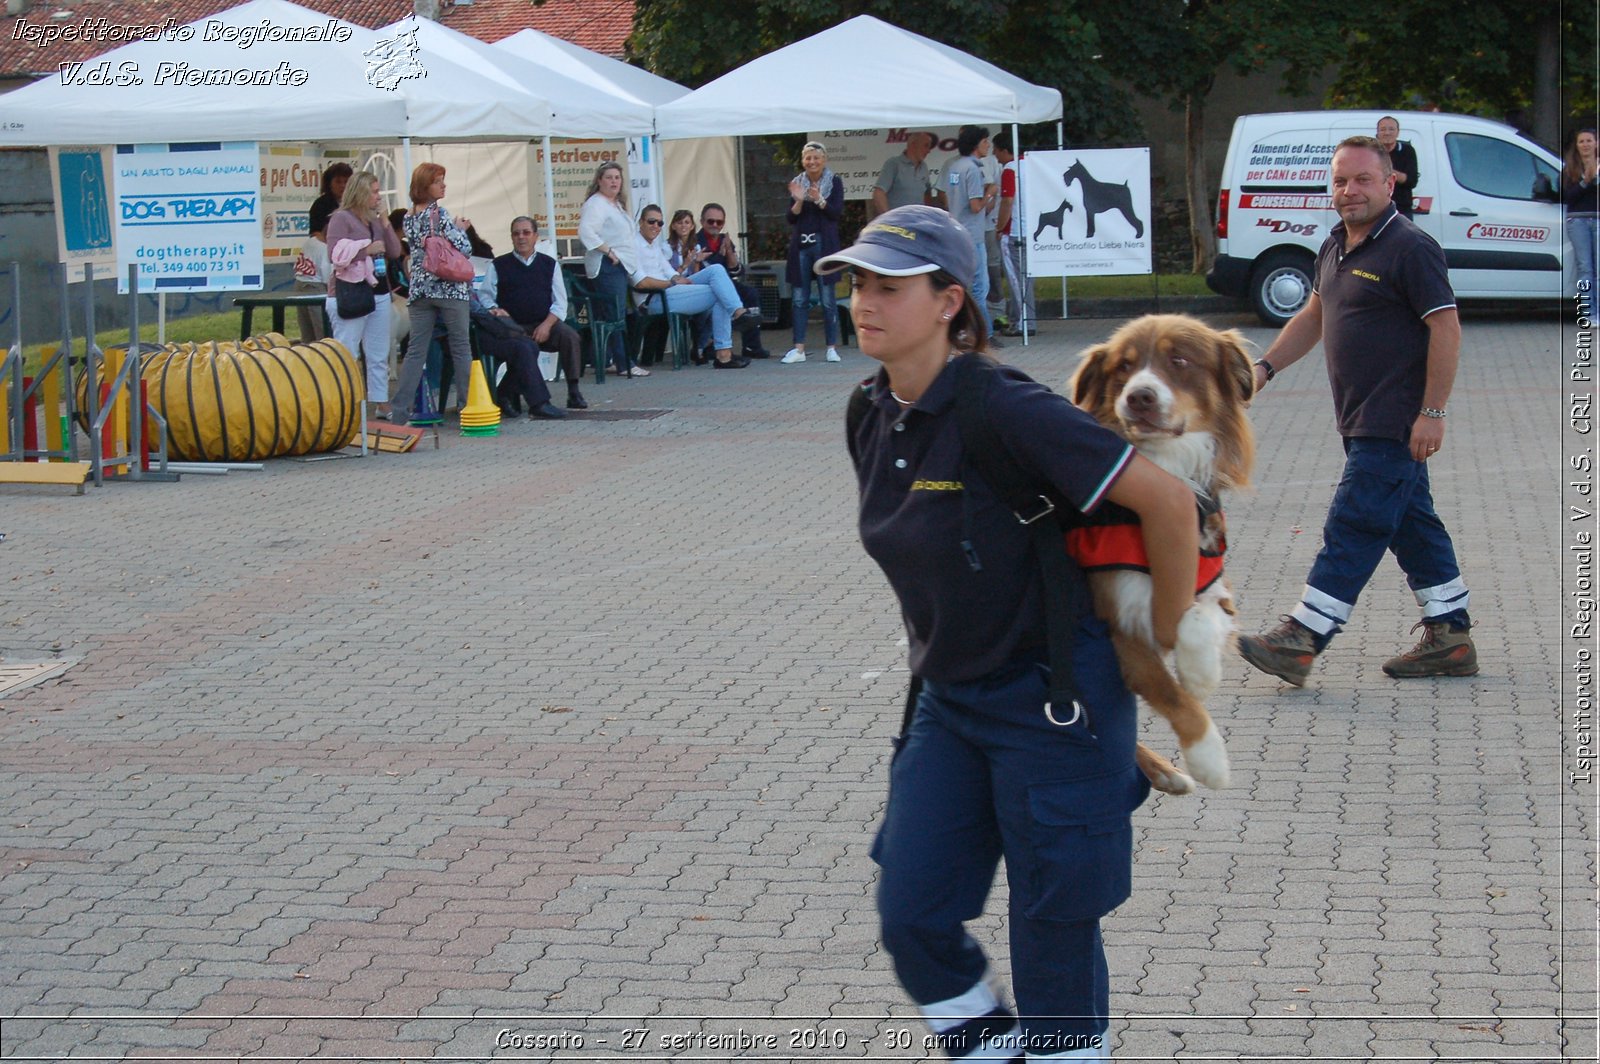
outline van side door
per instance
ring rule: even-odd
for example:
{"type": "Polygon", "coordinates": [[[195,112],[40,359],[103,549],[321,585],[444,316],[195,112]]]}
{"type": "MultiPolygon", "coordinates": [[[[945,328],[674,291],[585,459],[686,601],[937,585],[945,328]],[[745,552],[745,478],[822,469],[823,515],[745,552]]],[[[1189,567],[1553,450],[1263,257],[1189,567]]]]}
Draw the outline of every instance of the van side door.
{"type": "Polygon", "coordinates": [[[1544,188],[1559,188],[1558,169],[1522,145],[1487,134],[1449,131],[1444,133],[1444,161],[1448,169],[1434,186],[1433,211],[1440,221],[1439,238],[1446,254],[1450,280],[1458,296],[1477,297],[1547,295],[1557,299],[1562,292],[1563,232],[1561,204],[1544,199],[1544,188]]]}

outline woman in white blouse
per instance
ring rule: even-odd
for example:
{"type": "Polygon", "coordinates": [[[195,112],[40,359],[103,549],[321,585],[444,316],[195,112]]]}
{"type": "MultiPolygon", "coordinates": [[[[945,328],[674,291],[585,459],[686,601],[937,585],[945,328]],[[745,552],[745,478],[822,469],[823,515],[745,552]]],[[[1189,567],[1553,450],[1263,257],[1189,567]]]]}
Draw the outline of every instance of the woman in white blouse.
{"type": "MultiPolygon", "coordinates": [[[[640,273],[635,244],[636,227],[627,209],[622,168],[618,162],[605,162],[599,166],[589,186],[580,217],[578,235],[585,249],[585,271],[598,298],[592,312],[601,320],[619,321],[624,313],[631,278],[640,273]]],[[[612,333],[607,351],[596,356],[607,358],[621,376],[648,377],[648,370],[630,366],[621,330],[612,333]]]]}

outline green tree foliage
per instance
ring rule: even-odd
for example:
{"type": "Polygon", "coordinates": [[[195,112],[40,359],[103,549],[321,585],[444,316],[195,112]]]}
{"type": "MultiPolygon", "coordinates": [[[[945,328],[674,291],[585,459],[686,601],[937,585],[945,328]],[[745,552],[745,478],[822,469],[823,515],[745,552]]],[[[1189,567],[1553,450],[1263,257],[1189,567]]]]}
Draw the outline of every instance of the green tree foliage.
{"type": "Polygon", "coordinates": [[[1214,254],[1210,209],[1216,181],[1204,171],[1205,102],[1218,72],[1229,68],[1240,75],[1275,74],[1285,92],[1304,93],[1309,77],[1322,70],[1342,52],[1342,21],[1335,5],[1305,0],[1148,0],[1134,5],[1122,0],[1080,0],[1079,7],[1105,40],[1114,44],[1105,57],[1108,69],[1144,95],[1162,99],[1185,114],[1185,197],[1188,203],[1194,271],[1204,271],[1214,254]]]}
{"type": "Polygon", "coordinates": [[[1562,120],[1594,116],[1596,105],[1596,13],[1593,0],[1569,0],[1560,4],[1545,0],[1477,0],[1469,5],[1449,0],[1409,0],[1399,4],[1368,0],[1371,9],[1352,21],[1351,41],[1330,96],[1331,107],[1419,107],[1437,105],[1441,110],[1499,117],[1531,108],[1538,75],[1554,60],[1559,67],[1558,82],[1565,113],[1562,120]],[[1559,26],[1547,37],[1558,50],[1551,56],[1537,46],[1543,25],[1553,19],[1559,26]]]}

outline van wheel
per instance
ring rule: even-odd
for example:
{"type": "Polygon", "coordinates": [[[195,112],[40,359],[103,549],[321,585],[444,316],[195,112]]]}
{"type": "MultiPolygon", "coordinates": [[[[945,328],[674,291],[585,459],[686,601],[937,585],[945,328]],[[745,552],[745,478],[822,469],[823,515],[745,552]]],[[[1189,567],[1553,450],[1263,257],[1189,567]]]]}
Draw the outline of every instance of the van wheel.
{"type": "Polygon", "coordinates": [[[1281,250],[1262,257],[1253,271],[1250,288],[1252,302],[1259,317],[1267,325],[1282,327],[1306,305],[1312,290],[1312,272],[1315,260],[1311,255],[1296,251],[1281,250]]]}

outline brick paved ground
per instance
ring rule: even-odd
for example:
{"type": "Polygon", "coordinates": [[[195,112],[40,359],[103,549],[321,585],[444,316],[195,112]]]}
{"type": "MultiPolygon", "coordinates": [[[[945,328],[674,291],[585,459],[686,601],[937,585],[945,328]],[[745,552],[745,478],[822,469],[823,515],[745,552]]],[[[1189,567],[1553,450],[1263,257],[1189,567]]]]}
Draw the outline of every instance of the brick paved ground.
{"type": "MultiPolygon", "coordinates": [[[[58,654],[82,660],[61,678],[0,699],[0,1009],[4,1057],[291,1059],[920,1058],[920,1032],[876,942],[868,842],[884,798],[886,752],[905,678],[897,610],[858,543],[840,421],[846,387],[868,364],[851,350],[845,366],[760,364],[735,376],[694,369],[590,388],[591,399],[672,412],[649,421],[510,425],[500,437],[362,461],[270,464],[266,472],[66,493],[0,487],[0,645],[11,662],[58,654]]],[[[1376,667],[1407,640],[1414,607],[1396,568],[1384,568],[1307,688],[1296,691],[1235,665],[1213,703],[1232,750],[1236,786],[1224,793],[1153,801],[1139,813],[1135,896],[1107,922],[1118,1058],[1553,1060],[1594,1056],[1593,794],[1564,786],[1560,694],[1562,352],[1553,319],[1474,318],[1434,484],[1472,584],[1484,671],[1477,679],[1399,684],[1376,667]]],[[[1249,629],[1272,624],[1301,586],[1340,459],[1321,369],[1310,363],[1280,378],[1257,405],[1260,492],[1231,502],[1232,576],[1249,629]]],[[[1041,344],[1006,354],[1047,381],[1064,380],[1072,355],[1115,322],[1049,323],[1041,344]]],[[[1003,883],[975,932],[1004,961],[1003,883]]]]}

